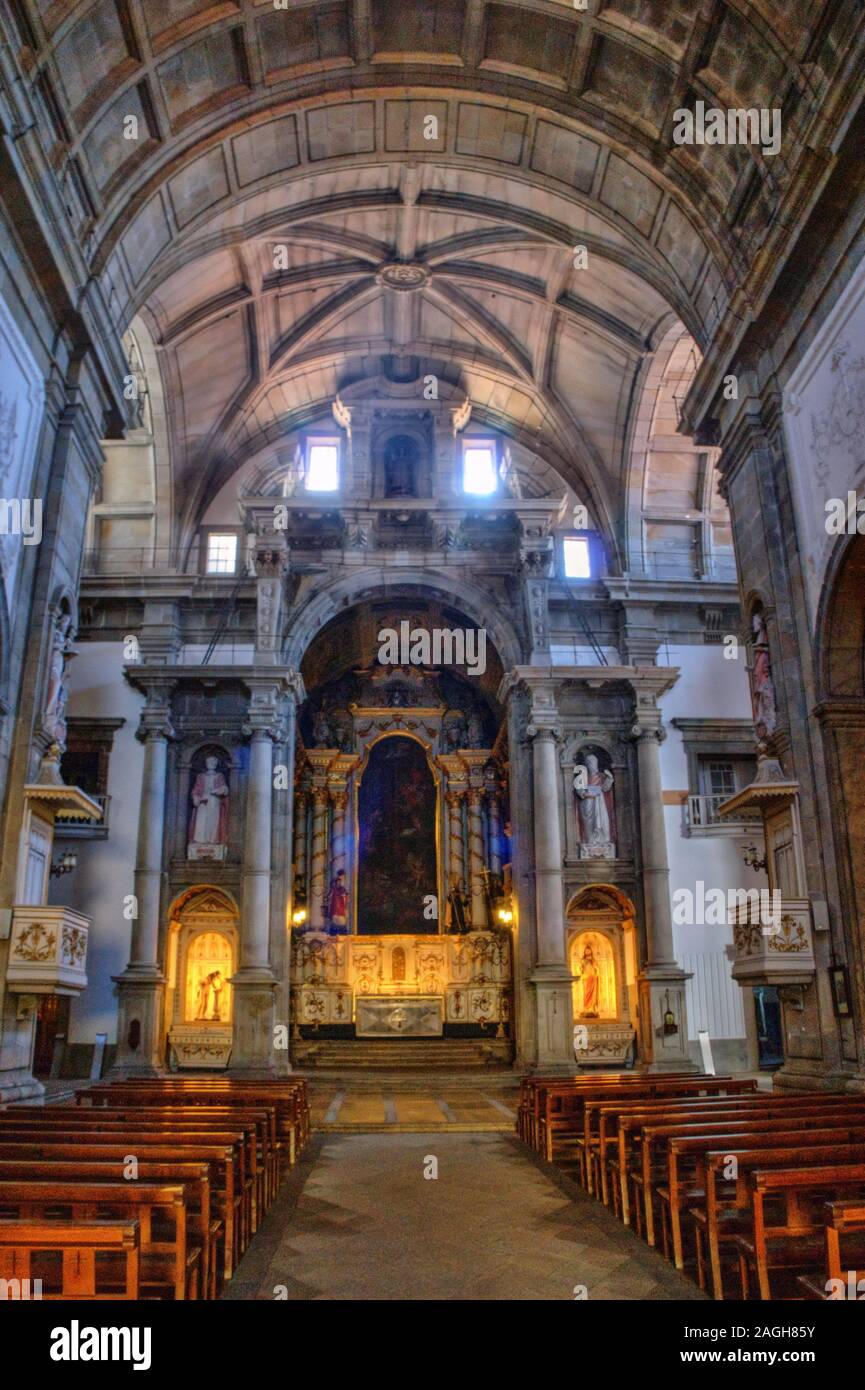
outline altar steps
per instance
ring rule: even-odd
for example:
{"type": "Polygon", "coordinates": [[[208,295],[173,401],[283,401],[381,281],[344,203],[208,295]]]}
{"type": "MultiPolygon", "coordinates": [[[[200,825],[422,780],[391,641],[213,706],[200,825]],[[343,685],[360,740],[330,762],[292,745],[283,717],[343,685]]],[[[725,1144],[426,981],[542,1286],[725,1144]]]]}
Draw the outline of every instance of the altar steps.
{"type": "Polygon", "coordinates": [[[423,1077],[429,1073],[471,1073],[471,1085],[476,1085],[480,1075],[490,1079],[500,1072],[511,1078],[510,1067],[513,1055],[513,1044],[507,1039],[391,1039],[384,1040],[354,1039],[322,1039],[295,1042],[292,1047],[292,1059],[295,1070],[315,1077],[327,1073],[335,1075],[371,1073],[416,1072],[423,1077]]]}

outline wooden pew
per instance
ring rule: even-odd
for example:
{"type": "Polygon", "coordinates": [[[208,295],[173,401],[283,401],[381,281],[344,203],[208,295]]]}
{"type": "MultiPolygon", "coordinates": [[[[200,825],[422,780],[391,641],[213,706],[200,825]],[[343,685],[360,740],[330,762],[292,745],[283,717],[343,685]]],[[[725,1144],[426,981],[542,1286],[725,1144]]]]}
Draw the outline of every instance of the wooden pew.
{"type": "Polygon", "coordinates": [[[749,1176],[754,1229],[751,1235],[736,1235],[735,1242],[738,1254],[742,1299],[749,1299],[752,1273],[760,1300],[772,1300],[771,1274],[793,1276],[811,1272],[819,1253],[822,1228],[820,1213],[827,1192],[835,1198],[865,1196],[865,1162],[844,1163],[835,1161],[817,1167],[794,1167],[783,1169],[759,1169],[749,1176]],[[766,1206],[776,1197],[783,1199],[783,1220],[767,1216],[766,1206]],[[819,1207],[816,1214],[810,1209],[819,1198],[819,1207]],[[816,1235],[818,1239],[816,1252],[813,1239],[816,1235]]]}
{"type": "MultiPolygon", "coordinates": [[[[543,1110],[547,1088],[555,1087],[561,1091],[570,1090],[577,1092],[586,1088],[608,1086],[612,1095],[622,1086],[644,1084],[647,1074],[620,1071],[586,1073],[567,1078],[532,1076],[522,1078],[517,1117],[517,1131],[520,1138],[538,1152],[543,1152],[543,1146],[540,1140],[540,1116],[543,1110]]],[[[664,1073],[666,1079],[693,1078],[694,1071],[664,1073]]]]}
{"type": "Polygon", "coordinates": [[[188,1242],[183,1188],[177,1185],[116,1183],[86,1183],[77,1180],[70,1182],[20,1182],[0,1181],[0,1213],[4,1219],[47,1224],[55,1213],[61,1219],[75,1221],[99,1219],[100,1215],[114,1220],[119,1212],[123,1221],[138,1220],[140,1241],[140,1269],[139,1288],[142,1296],[162,1297],[170,1294],[176,1301],[198,1299],[201,1267],[201,1247],[188,1242]],[[172,1231],[156,1228],[168,1225],[172,1231]]]}
{"type": "Polygon", "coordinates": [[[110,1300],[138,1300],[140,1285],[140,1259],[139,1226],[137,1221],[32,1221],[0,1220],[0,1279],[22,1281],[42,1280],[40,1299],[45,1301],[110,1300]],[[108,1257],[112,1266],[112,1287],[106,1292],[99,1256],[108,1257]]]}
{"type": "MultiPolygon", "coordinates": [[[[788,1117],[773,1127],[720,1136],[671,1139],[671,1164],[688,1151],[696,1164],[697,1193],[688,1194],[684,1183],[670,1209],[681,1218],[686,1202],[697,1199],[688,1212],[694,1226],[698,1281],[705,1290],[710,1284],[713,1298],[724,1299],[722,1254],[725,1247],[731,1249],[736,1235],[750,1228],[748,1213],[750,1198],[747,1183],[749,1173],[758,1167],[810,1166],[830,1161],[836,1153],[846,1162],[865,1156],[865,1116],[856,1124],[841,1119],[821,1121],[821,1127],[808,1131],[808,1145],[802,1143],[802,1126],[785,1129],[784,1124],[796,1125],[796,1117],[788,1117]],[[735,1160],[736,1178],[730,1179],[725,1174],[731,1160],[735,1160]]],[[[681,1257],[681,1235],[677,1246],[681,1257]]]]}
{"type": "MultiPolygon", "coordinates": [[[[852,1097],[823,1098],[801,1097],[774,1097],[767,1095],[739,1105],[726,1102],[715,1110],[689,1114],[670,1105],[668,1115],[626,1116],[619,1122],[619,1179],[634,1187],[634,1195],[641,1201],[648,1244],[655,1245],[655,1196],[659,1181],[668,1183],[668,1190],[679,1191],[683,1174],[677,1167],[676,1154],[670,1169],[669,1145],[676,1136],[719,1136],[723,1133],[742,1133],[749,1125],[754,1133],[763,1133],[788,1115],[790,1124],[797,1115],[821,1124],[865,1118],[865,1107],[860,1099],[852,1097]],[[636,1146],[641,1149],[638,1163],[634,1162],[636,1146]]],[[[630,1212],[626,1186],[623,1199],[623,1212],[630,1212]]]]}
{"type": "MultiPolygon", "coordinates": [[[[215,1217],[211,1198],[210,1165],[205,1162],[158,1162],[146,1161],[138,1164],[136,1181],[147,1183],[156,1181],[183,1186],[187,1215],[187,1229],[200,1244],[203,1252],[202,1291],[204,1297],[214,1299],[219,1291],[219,1248],[224,1235],[223,1221],[215,1217]]],[[[123,1164],[116,1161],[83,1159],[75,1161],[0,1160],[0,1181],[29,1182],[38,1183],[50,1181],[117,1184],[123,1177],[123,1164]]]]}
{"type": "Polygon", "coordinates": [[[18,1139],[25,1141],[53,1138],[66,1139],[81,1135],[100,1140],[127,1141],[127,1152],[148,1151],[155,1145],[169,1143],[195,1150],[199,1145],[210,1143],[230,1144],[237,1152],[237,1170],[235,1195],[238,1199],[237,1233],[241,1249],[245,1249],[254,1230],[254,1210],[253,1197],[257,1177],[254,1140],[250,1140],[249,1127],[223,1127],[222,1121],[205,1121],[187,1122],[181,1118],[161,1122],[143,1129],[141,1120],[133,1117],[100,1121],[93,1117],[65,1116],[53,1119],[48,1112],[40,1112],[40,1118],[26,1119],[22,1110],[16,1118],[0,1115],[0,1142],[18,1139]]]}
{"type": "Polygon", "coordinates": [[[850,1298],[860,1300],[865,1296],[865,1261],[856,1268],[856,1257],[861,1255],[861,1244],[865,1236],[865,1201],[842,1201],[825,1202],[823,1209],[823,1218],[826,1242],[824,1280],[808,1275],[798,1276],[798,1286],[806,1298],[824,1301],[837,1301],[850,1298]],[[858,1249],[852,1250],[849,1244],[851,1236],[857,1238],[858,1249]],[[846,1254],[842,1263],[841,1244],[843,1236],[846,1254]]]}
{"type": "MultiPolygon", "coordinates": [[[[223,1277],[226,1282],[230,1279],[243,1250],[240,1240],[240,1208],[239,1181],[236,1148],[229,1145],[197,1143],[192,1152],[189,1144],[166,1143],[147,1145],[146,1162],[206,1162],[210,1170],[212,1200],[224,1224],[223,1253],[223,1277]]],[[[79,1135],[67,1140],[37,1135],[11,1141],[0,1132],[0,1159],[19,1162],[44,1161],[49,1163],[80,1160],[83,1151],[79,1135]]],[[[86,1143],[86,1156],[90,1160],[115,1164],[121,1173],[129,1155],[129,1142],[114,1143],[94,1140],[86,1143]]]]}

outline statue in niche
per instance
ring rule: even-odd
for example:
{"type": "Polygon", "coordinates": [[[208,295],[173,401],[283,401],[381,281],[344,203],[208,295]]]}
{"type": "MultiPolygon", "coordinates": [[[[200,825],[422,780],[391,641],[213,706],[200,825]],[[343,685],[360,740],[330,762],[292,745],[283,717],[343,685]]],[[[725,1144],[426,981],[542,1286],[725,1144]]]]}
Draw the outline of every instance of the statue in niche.
{"type": "Polygon", "coordinates": [[[384,493],[386,497],[417,497],[417,462],[418,450],[416,442],[407,436],[396,436],[388,440],[384,453],[384,493]]]}
{"type": "Polygon", "coordinates": [[[216,969],[205,976],[199,981],[196,1014],[196,1021],[222,1021],[222,1007],[221,996],[225,982],[221,971],[216,969]]]}
{"type": "Polygon", "coordinates": [[[615,820],[613,790],[614,779],[611,770],[600,768],[598,755],[593,752],[587,752],[584,764],[578,764],[574,771],[573,785],[578,801],[579,852],[581,858],[615,858],[614,829],[615,820]]]}
{"type": "Polygon", "coordinates": [[[53,744],[57,745],[60,752],[65,750],[67,729],[66,718],[66,707],[68,695],[66,684],[66,668],[70,656],[72,620],[71,615],[63,612],[56,622],[52,636],[52,646],[49,661],[45,706],[43,716],[43,728],[53,744]]]}
{"type": "Polygon", "coordinates": [[[472,749],[484,748],[484,726],[482,717],[476,709],[469,716],[467,722],[467,746],[472,749]]]}
{"type": "Polygon", "coordinates": [[[599,991],[600,977],[594,954],[591,937],[586,942],[580,963],[580,980],[582,997],[581,1002],[580,1017],[589,1018],[597,1018],[599,1014],[599,991]]]}
{"type": "Polygon", "coordinates": [[[752,683],[752,705],[755,730],[761,742],[772,737],[777,726],[777,712],[767,630],[762,612],[758,610],[753,613],[751,621],[753,656],[751,677],[752,683]]]}
{"type": "Polygon", "coordinates": [[[333,746],[334,740],[334,734],[327,716],[322,707],[315,716],[313,728],[313,746],[317,748],[329,748],[333,746]]]}
{"type": "Polygon", "coordinates": [[[340,869],[335,876],[332,883],[328,894],[326,906],[326,916],[329,931],[333,934],[343,934],[347,933],[348,913],[348,893],[345,880],[346,876],[344,870],[340,869]]]}
{"type": "Polygon", "coordinates": [[[465,718],[461,711],[455,710],[448,710],[443,725],[443,739],[446,751],[455,752],[466,746],[465,718]]]}
{"type": "Polygon", "coordinates": [[[191,810],[187,858],[192,860],[201,859],[224,860],[227,851],[230,795],[228,784],[216,757],[211,755],[206,758],[204,770],[198,773],[194,781],[191,794],[191,810]]]}

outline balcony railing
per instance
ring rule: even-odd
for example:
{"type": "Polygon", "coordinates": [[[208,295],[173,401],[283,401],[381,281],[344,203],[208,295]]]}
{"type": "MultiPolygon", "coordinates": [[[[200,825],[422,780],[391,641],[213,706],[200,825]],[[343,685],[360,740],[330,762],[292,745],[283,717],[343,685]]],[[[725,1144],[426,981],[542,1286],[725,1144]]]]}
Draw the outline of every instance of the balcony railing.
{"type": "Polygon", "coordinates": [[[719,816],[718,808],[730,798],[731,793],[709,795],[696,794],[688,795],[686,813],[686,827],[689,834],[711,831],[738,831],[742,825],[762,826],[762,818],[758,810],[743,811],[737,818],[719,816]]]}
{"type": "Polygon", "coordinates": [[[88,796],[99,805],[102,811],[101,819],[92,818],[83,820],[79,818],[75,818],[62,812],[57,812],[55,816],[55,833],[58,838],[72,838],[103,839],[108,837],[109,829],[109,809],[111,798],[108,794],[87,792],[88,796]]]}

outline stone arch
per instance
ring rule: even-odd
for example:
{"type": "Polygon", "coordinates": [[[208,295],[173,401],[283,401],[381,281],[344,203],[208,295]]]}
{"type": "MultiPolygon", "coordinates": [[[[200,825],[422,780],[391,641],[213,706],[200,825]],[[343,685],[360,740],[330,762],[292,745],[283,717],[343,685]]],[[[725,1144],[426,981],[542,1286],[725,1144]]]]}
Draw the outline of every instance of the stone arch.
{"type": "Polygon", "coordinates": [[[323,587],[304,605],[289,616],[288,623],[291,634],[284,653],[285,663],[299,669],[305,653],[315,637],[328,621],[357,602],[374,597],[393,598],[405,596],[405,590],[416,590],[419,596],[436,598],[461,611],[475,624],[486,629],[506,671],[522,662],[524,642],[513,621],[498,609],[491,615],[492,597],[478,586],[467,581],[443,576],[433,577],[425,570],[402,570],[392,575],[365,567],[351,575],[339,577],[323,587]]]}

